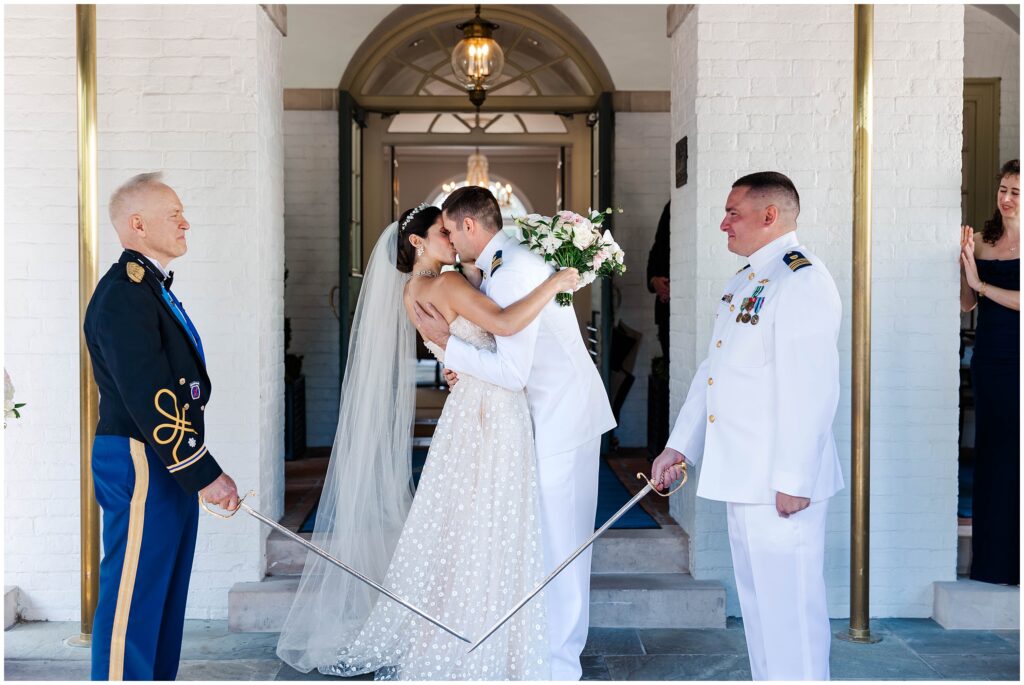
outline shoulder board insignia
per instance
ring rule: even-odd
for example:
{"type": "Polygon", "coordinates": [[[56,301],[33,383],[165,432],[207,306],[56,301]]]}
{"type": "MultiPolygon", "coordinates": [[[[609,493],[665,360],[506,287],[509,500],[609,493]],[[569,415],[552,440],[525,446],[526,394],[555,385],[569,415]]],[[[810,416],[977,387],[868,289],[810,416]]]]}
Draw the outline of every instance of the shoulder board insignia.
{"type": "Polygon", "coordinates": [[[127,275],[130,281],[134,283],[139,283],[143,280],[145,273],[144,267],[135,262],[128,262],[126,266],[127,275]]]}
{"type": "Polygon", "coordinates": [[[498,250],[494,255],[492,259],[490,270],[490,274],[493,275],[496,270],[502,265],[502,251],[498,250]]]}
{"type": "Polygon", "coordinates": [[[811,262],[801,253],[796,251],[792,251],[785,254],[783,261],[791,270],[795,272],[802,268],[811,265],[811,262]]]}
{"type": "Polygon", "coordinates": [[[736,273],[737,274],[741,273],[747,269],[751,268],[750,267],[750,264],[748,264],[743,267],[739,269],[736,273]]]}

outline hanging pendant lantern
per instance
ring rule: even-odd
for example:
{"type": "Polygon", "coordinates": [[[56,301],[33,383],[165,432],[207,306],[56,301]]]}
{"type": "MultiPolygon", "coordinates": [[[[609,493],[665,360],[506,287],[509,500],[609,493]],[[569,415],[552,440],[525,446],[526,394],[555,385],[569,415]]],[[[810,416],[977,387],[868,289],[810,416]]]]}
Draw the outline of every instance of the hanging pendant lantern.
{"type": "Polygon", "coordinates": [[[464,36],[454,48],[451,58],[451,65],[455,76],[467,90],[472,103],[478,111],[486,98],[486,91],[500,75],[504,65],[504,56],[502,48],[492,36],[492,32],[500,27],[498,25],[482,19],[480,15],[481,5],[476,5],[474,18],[455,27],[463,31],[464,36]]]}

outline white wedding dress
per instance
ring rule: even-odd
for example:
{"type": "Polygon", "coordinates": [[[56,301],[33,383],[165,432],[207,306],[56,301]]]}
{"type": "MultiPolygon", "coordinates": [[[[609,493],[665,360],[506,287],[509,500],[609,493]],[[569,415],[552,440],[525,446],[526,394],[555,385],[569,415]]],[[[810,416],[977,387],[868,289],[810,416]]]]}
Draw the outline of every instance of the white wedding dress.
{"type": "MultiPolygon", "coordinates": [[[[524,392],[513,392],[464,375],[451,391],[438,422],[418,487],[382,585],[472,640],[481,635],[544,577],[537,474],[531,417],[524,392]]],[[[321,673],[346,677],[375,671],[377,680],[544,680],[550,677],[548,640],[544,598],[539,596],[528,604],[476,651],[468,653],[469,646],[381,595],[354,641],[339,646],[335,664],[318,667],[321,673]]],[[[451,333],[481,349],[495,349],[494,337],[461,316],[451,323],[451,333]]],[[[443,361],[443,351],[429,343],[430,350],[443,361]]]]}

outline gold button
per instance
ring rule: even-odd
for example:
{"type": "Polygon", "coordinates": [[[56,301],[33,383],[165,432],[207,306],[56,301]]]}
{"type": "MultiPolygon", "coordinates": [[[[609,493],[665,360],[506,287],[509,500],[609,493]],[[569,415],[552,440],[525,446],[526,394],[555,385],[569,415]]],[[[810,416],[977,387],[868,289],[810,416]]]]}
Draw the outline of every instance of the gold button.
{"type": "Polygon", "coordinates": [[[715,421],[715,417],[713,414],[709,416],[709,421],[710,423],[714,423],[715,421]]]}
{"type": "Polygon", "coordinates": [[[179,380],[179,384],[183,386],[186,382],[185,378],[180,378],[179,380]]]}
{"type": "Polygon", "coordinates": [[[729,311],[731,312],[735,310],[735,305],[730,304],[729,311]]]}
{"type": "MultiPolygon", "coordinates": [[[[713,378],[708,377],[708,384],[709,386],[713,385],[713,378]]],[[[186,406],[187,408],[187,405],[186,406]]]]}
{"type": "Polygon", "coordinates": [[[716,348],[720,348],[722,345],[722,340],[718,340],[716,343],[716,348]]]}
{"type": "Polygon", "coordinates": [[[205,411],[205,405],[201,405],[200,409],[201,411],[205,411]]]}
{"type": "Polygon", "coordinates": [[[755,276],[756,275],[752,272],[751,272],[748,277],[748,280],[754,280],[755,276]]]}
{"type": "Polygon", "coordinates": [[[183,410],[187,411],[190,407],[189,403],[185,403],[183,406],[183,410]]]}

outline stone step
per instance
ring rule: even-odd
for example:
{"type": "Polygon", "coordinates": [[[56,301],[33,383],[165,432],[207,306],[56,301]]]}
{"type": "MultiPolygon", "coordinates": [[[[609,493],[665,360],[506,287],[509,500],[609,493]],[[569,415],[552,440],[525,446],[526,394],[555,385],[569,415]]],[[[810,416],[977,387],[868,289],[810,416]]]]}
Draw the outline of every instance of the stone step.
{"type": "Polygon", "coordinates": [[[726,595],[724,586],[716,581],[697,581],[687,573],[646,573],[636,574],[624,573],[620,574],[594,574],[591,579],[590,612],[590,626],[613,628],[707,628],[724,629],[726,625],[725,607],[726,595]]]}
{"type": "Polygon", "coordinates": [[[985,630],[1020,630],[1020,590],[1018,586],[1002,586],[963,578],[956,581],[934,582],[934,594],[933,619],[946,629],[985,630]]]}
{"type": "Polygon", "coordinates": [[[592,574],[618,573],[684,573],[688,571],[689,558],[688,537],[679,526],[668,526],[658,529],[619,530],[615,529],[607,531],[595,542],[592,560],[592,574]]]}
{"type": "MultiPolygon", "coordinates": [[[[595,627],[667,628],[725,628],[725,590],[721,584],[713,581],[696,581],[687,573],[647,573],[643,574],[596,574],[592,576],[590,626],[595,627]]],[[[298,586],[298,576],[265,578],[259,582],[236,583],[229,592],[229,629],[234,632],[276,632],[281,629],[298,586]]]]}
{"type": "MultiPolygon", "coordinates": [[[[592,573],[675,573],[688,571],[688,538],[679,526],[669,526],[661,529],[639,530],[609,530],[595,542],[592,563],[592,573]]],[[[307,553],[300,544],[273,530],[267,540],[268,576],[285,576],[301,574],[307,553]]],[[[311,538],[310,534],[302,534],[307,539],[311,538]]]]}
{"type": "Polygon", "coordinates": [[[416,417],[414,424],[414,437],[432,437],[436,428],[438,422],[438,418],[416,417]]]}
{"type": "Polygon", "coordinates": [[[968,575],[970,571],[972,556],[972,525],[958,525],[957,565],[957,575],[968,575]]]}
{"type": "Polygon", "coordinates": [[[230,632],[280,632],[291,606],[300,581],[297,576],[277,578],[267,578],[262,581],[235,583],[229,592],[229,609],[228,624],[230,632]]]}

